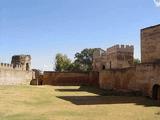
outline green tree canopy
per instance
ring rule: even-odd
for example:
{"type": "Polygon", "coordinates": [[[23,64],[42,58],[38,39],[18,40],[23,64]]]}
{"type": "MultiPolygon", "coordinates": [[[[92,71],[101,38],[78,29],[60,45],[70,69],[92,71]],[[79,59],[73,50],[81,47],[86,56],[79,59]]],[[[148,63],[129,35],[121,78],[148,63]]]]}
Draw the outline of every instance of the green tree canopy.
{"type": "Polygon", "coordinates": [[[96,48],[92,48],[94,49],[89,48],[91,49],[86,49],[82,50],[79,54],[79,52],[75,54],[75,62],[74,63],[78,66],[76,67],[80,67],[76,69],[79,69],[81,71],[91,71],[92,69],[93,55],[94,51],[98,49],[96,48]]]}
{"type": "Polygon", "coordinates": [[[64,55],[60,53],[58,53],[55,58],[55,71],[61,72],[68,71],[69,71],[70,68],[72,63],[71,64],[71,60],[66,56],[68,55],[64,55]]]}
{"type": "Polygon", "coordinates": [[[66,72],[70,71],[74,72],[72,71],[76,72],[83,71],[81,72],[90,71],[92,70],[93,54],[96,49],[97,51],[97,48],[92,48],[94,49],[89,48],[91,49],[85,49],[80,52],[77,52],[75,55],[75,60],[74,62],[70,62],[72,61],[65,55],[59,53],[56,55],[55,62],[55,67],[56,65],[55,71],[61,72],[66,71],[66,72]]]}

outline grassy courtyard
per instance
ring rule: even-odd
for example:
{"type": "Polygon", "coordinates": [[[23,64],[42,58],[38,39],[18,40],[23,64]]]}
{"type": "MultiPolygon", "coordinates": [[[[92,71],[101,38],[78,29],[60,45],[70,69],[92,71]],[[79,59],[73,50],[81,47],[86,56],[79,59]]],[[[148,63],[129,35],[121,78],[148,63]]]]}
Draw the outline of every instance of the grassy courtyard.
{"type": "Polygon", "coordinates": [[[97,94],[97,90],[92,88],[68,87],[64,87],[42,86],[38,87],[28,86],[0,86],[0,120],[160,120],[160,108],[159,103],[146,98],[140,97],[131,97],[127,96],[123,97],[117,96],[101,96],[97,94]]]}

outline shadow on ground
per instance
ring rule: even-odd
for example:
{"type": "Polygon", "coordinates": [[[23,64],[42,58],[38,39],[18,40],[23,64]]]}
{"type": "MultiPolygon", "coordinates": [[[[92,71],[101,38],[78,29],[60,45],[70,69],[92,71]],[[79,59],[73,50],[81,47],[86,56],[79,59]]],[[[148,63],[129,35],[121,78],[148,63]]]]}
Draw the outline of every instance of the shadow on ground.
{"type": "Polygon", "coordinates": [[[56,91],[65,92],[88,92],[96,94],[97,95],[87,96],[56,96],[59,98],[70,102],[76,105],[94,105],[111,104],[131,104],[142,105],[147,107],[154,106],[160,106],[160,102],[159,101],[155,101],[148,98],[142,97],[140,97],[140,95],[136,93],[125,93],[109,91],[99,89],[95,88],[87,87],[83,86],[85,87],[81,87],[78,89],[56,89],[56,91]]]}
{"type": "Polygon", "coordinates": [[[151,100],[146,98],[140,97],[134,97],[118,96],[58,96],[58,98],[71,102],[76,105],[93,105],[108,104],[125,104],[132,103],[138,105],[143,105],[148,107],[151,106],[160,106],[160,104],[156,101],[151,100]]]}
{"type": "Polygon", "coordinates": [[[79,86],[81,87],[77,89],[71,88],[73,89],[67,88],[56,89],[56,91],[65,92],[85,92],[92,93],[96,94],[100,96],[141,96],[143,95],[139,92],[123,92],[119,91],[119,92],[111,90],[105,90],[94,87],[83,86],[79,86]]]}

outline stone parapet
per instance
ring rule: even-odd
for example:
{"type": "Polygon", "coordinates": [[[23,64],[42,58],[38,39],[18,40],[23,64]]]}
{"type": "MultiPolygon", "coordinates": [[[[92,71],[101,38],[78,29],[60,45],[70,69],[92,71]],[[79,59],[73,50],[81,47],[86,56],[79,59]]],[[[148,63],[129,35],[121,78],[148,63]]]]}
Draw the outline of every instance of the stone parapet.
{"type": "Polygon", "coordinates": [[[129,52],[133,53],[134,49],[134,46],[132,45],[116,45],[107,49],[107,54],[118,52],[129,52]]]}
{"type": "Polygon", "coordinates": [[[20,65],[16,65],[16,67],[13,67],[13,64],[4,63],[0,63],[0,69],[14,70],[22,70],[22,66],[20,65]]]}

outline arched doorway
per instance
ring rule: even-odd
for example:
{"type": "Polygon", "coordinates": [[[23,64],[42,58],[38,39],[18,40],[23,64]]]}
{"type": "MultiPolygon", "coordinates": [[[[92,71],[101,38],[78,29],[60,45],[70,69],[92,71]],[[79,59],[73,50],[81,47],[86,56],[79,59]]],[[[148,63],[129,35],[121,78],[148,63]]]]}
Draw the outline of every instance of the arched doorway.
{"type": "Polygon", "coordinates": [[[155,100],[160,100],[160,85],[157,84],[153,86],[152,91],[152,98],[155,100]]]}

